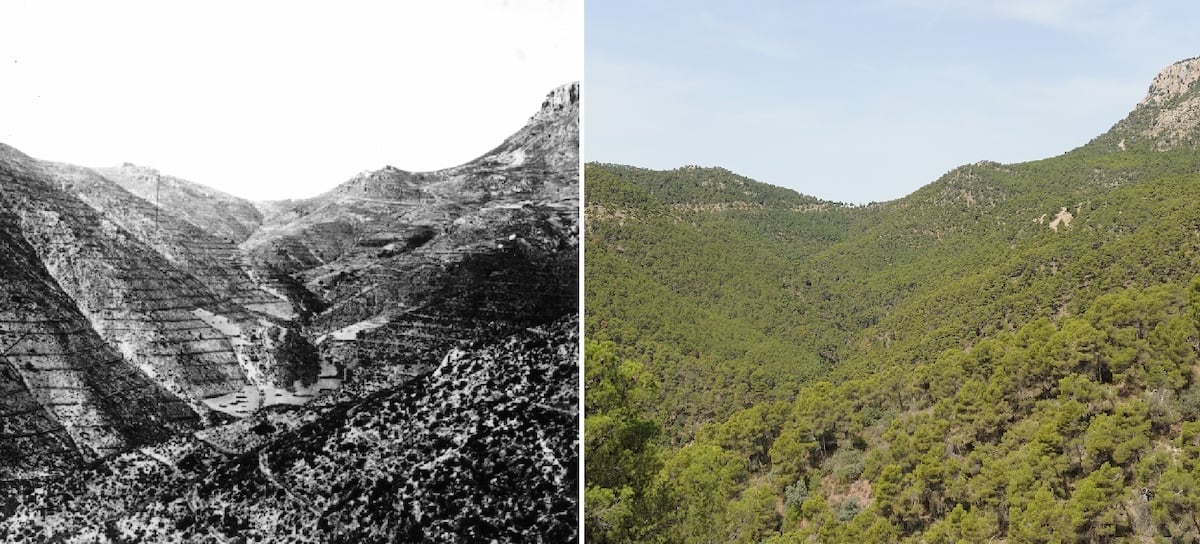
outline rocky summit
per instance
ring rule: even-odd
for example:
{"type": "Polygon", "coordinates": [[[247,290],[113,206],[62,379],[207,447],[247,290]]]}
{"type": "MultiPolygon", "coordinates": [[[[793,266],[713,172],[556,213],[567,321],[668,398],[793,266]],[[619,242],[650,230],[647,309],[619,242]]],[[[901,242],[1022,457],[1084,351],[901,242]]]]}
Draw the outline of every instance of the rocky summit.
{"type": "Polygon", "coordinates": [[[1110,152],[1144,148],[1160,151],[1182,148],[1195,149],[1200,141],[1200,87],[1196,86],[1200,78],[1200,57],[1179,61],[1162,70],[1153,80],[1145,96],[1128,116],[1103,135],[1095,139],[1092,144],[1110,152]]]}
{"type": "Polygon", "coordinates": [[[443,541],[475,541],[486,538],[562,541],[576,537],[578,298],[578,83],[554,90],[525,126],[490,153],[461,166],[433,172],[409,172],[390,166],[358,174],[314,199],[254,203],[140,166],[92,168],[38,160],[0,143],[0,373],[0,411],[0,539],[8,541],[346,542],[405,540],[418,535],[443,541]]]}

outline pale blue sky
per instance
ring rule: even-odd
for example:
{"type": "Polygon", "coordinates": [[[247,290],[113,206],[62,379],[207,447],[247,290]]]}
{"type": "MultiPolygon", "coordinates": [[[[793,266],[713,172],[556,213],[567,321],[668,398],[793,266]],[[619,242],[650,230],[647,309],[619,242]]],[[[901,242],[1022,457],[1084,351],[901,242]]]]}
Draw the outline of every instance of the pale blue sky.
{"type": "Polygon", "coordinates": [[[585,2],[585,156],[588,161],[615,162],[665,170],[687,164],[722,166],[755,179],[830,200],[860,203],[900,198],[958,165],[982,160],[1017,162],[1058,155],[1085,143],[1125,116],[1144,95],[1155,73],[1173,62],[1200,55],[1200,3],[1155,1],[989,0],[731,1],[607,0],[585,2]]]}

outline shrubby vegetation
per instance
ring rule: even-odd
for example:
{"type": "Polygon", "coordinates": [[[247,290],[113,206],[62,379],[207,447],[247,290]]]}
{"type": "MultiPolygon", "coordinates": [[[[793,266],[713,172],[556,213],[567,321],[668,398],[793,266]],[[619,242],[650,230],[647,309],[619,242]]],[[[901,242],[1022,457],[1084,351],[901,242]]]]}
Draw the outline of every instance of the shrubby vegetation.
{"type": "Polygon", "coordinates": [[[14,481],[0,487],[0,542],[176,542],[199,543],[258,542],[569,542],[577,539],[578,393],[576,385],[579,338],[576,317],[569,316],[475,348],[450,351],[436,369],[397,386],[322,410],[309,406],[290,408],[285,412],[260,412],[236,425],[251,433],[278,433],[245,446],[245,451],[227,451],[211,430],[197,437],[185,436],[100,461],[84,471],[56,479],[14,481]]]}
{"type": "Polygon", "coordinates": [[[689,168],[664,173],[613,165],[589,165],[586,170],[586,530],[590,541],[871,542],[972,542],[993,539],[1021,542],[1200,539],[1200,464],[1200,390],[1196,371],[1200,356],[1200,252],[1200,157],[1190,150],[1105,152],[1089,145],[1060,157],[1015,165],[980,163],[959,168],[904,199],[860,208],[822,202],[747,180],[724,170],[689,168]]]}

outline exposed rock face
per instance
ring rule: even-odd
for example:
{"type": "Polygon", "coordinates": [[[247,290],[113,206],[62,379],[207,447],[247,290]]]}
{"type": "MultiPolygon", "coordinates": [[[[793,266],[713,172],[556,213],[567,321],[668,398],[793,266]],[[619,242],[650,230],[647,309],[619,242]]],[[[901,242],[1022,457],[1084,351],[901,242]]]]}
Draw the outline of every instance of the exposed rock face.
{"type": "Polygon", "coordinates": [[[558,87],[548,95],[541,108],[524,127],[492,151],[466,165],[442,171],[452,178],[457,178],[450,185],[462,194],[481,192],[489,199],[520,196],[549,199],[578,199],[579,134],[578,129],[580,90],[578,82],[558,87]]]}
{"type": "Polygon", "coordinates": [[[195,183],[160,173],[154,169],[127,163],[119,167],[95,168],[96,172],[120,185],[132,193],[197,226],[217,237],[237,244],[243,241],[262,223],[262,214],[250,201],[195,183]]]}
{"type": "MultiPolygon", "coordinates": [[[[578,138],[579,86],[575,83],[553,90],[529,123],[490,153],[466,164],[436,172],[412,173],[390,167],[360,174],[314,199],[270,203],[264,225],[242,245],[264,277],[286,273],[302,279],[307,290],[324,300],[324,310],[312,318],[309,328],[323,352],[362,377],[380,371],[408,376],[431,368],[446,350],[464,341],[505,334],[573,311],[577,308],[578,204],[578,138]]],[[[395,383],[383,376],[358,382],[395,383]]]]}
{"type": "Polygon", "coordinates": [[[1200,77],[1200,57],[1181,61],[1171,65],[1160,72],[1153,80],[1146,96],[1138,105],[1143,106],[1161,105],[1188,92],[1200,77]]]}
{"type": "Polygon", "coordinates": [[[1178,108],[1164,109],[1156,114],[1150,126],[1142,131],[1141,135],[1155,142],[1156,149],[1163,150],[1170,149],[1191,138],[1195,129],[1200,123],[1200,96],[1192,96],[1181,103],[1178,108]]]}
{"type": "Polygon", "coordinates": [[[1125,119],[1117,123],[1110,131],[1094,140],[1091,145],[1097,145],[1108,151],[1121,151],[1143,149],[1163,151],[1179,148],[1196,148],[1200,141],[1200,89],[1196,84],[1200,77],[1200,58],[1193,58],[1175,63],[1161,71],[1154,79],[1145,97],[1125,119]]]}

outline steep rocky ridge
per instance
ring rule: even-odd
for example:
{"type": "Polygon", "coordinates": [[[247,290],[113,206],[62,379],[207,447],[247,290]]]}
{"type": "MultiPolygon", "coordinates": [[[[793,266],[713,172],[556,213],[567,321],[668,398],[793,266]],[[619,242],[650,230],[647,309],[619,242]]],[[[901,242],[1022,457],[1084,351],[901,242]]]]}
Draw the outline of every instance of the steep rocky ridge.
{"type": "Polygon", "coordinates": [[[490,153],[466,164],[436,172],[412,173],[392,167],[361,173],[315,199],[270,203],[265,224],[241,245],[264,277],[292,276],[304,281],[305,290],[321,298],[323,309],[308,326],[324,352],[355,367],[359,362],[403,361],[411,373],[426,369],[453,344],[481,335],[501,334],[557,316],[578,305],[574,277],[578,252],[578,83],[555,89],[525,126],[490,153]]]}
{"type": "Polygon", "coordinates": [[[1146,96],[1137,106],[1141,107],[1151,105],[1160,105],[1187,93],[1200,77],[1200,58],[1193,58],[1180,61],[1162,70],[1153,80],[1146,96]]]}
{"type": "Polygon", "coordinates": [[[579,161],[579,144],[578,121],[581,96],[581,88],[577,82],[554,89],[547,97],[540,108],[521,129],[495,149],[464,165],[442,171],[449,179],[443,190],[451,194],[464,195],[481,192],[491,199],[507,196],[522,196],[551,200],[577,198],[576,172],[579,161]]]}
{"type": "Polygon", "coordinates": [[[490,153],[463,165],[433,172],[413,173],[390,167],[361,173],[326,193],[312,199],[273,203],[264,225],[241,246],[267,261],[296,272],[339,258],[365,240],[374,247],[407,240],[406,231],[439,225],[442,230],[461,215],[486,208],[527,201],[548,205],[577,202],[579,84],[573,83],[551,91],[540,109],[527,124],[490,153]]]}
{"type": "Polygon", "coordinates": [[[126,163],[117,167],[94,168],[94,170],[106,178],[120,185],[130,192],[215,236],[236,244],[245,240],[263,222],[262,214],[252,202],[190,181],[163,174],[152,168],[126,163]]]}

